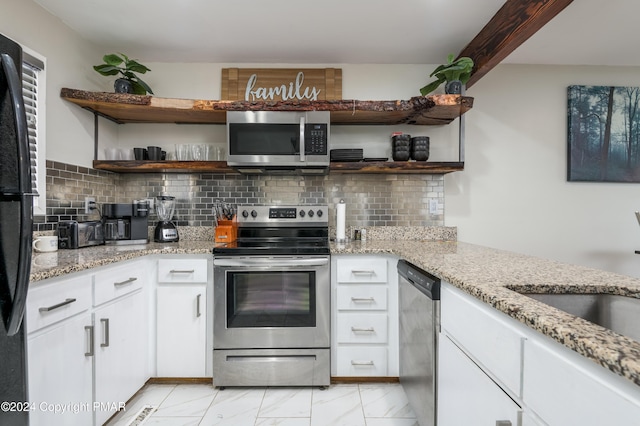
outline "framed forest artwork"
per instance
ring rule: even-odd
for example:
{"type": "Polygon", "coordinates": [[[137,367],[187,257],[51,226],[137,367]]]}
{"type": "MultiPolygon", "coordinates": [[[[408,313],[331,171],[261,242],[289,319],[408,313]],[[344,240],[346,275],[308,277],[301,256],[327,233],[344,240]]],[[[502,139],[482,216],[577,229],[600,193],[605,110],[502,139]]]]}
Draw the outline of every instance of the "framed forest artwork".
{"type": "Polygon", "coordinates": [[[568,86],[568,181],[619,182],[640,182],[640,87],[590,86],[568,86]]]}

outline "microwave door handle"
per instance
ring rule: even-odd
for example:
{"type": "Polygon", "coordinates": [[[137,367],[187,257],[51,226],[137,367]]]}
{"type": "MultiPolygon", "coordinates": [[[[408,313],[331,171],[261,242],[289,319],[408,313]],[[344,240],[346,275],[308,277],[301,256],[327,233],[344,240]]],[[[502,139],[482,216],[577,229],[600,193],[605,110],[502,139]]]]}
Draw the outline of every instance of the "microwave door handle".
{"type": "Polygon", "coordinates": [[[300,143],[299,149],[300,153],[300,162],[304,162],[306,161],[305,156],[305,146],[306,148],[305,139],[305,117],[301,115],[300,120],[300,139],[299,137],[300,143]]]}

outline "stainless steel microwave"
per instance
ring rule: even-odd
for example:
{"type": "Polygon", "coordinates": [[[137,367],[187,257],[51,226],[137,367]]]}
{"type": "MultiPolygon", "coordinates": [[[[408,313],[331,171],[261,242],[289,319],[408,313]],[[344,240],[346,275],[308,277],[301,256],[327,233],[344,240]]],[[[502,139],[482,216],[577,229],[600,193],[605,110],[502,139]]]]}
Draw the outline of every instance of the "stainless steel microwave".
{"type": "Polygon", "coordinates": [[[330,160],[330,111],[229,111],[227,117],[228,165],[243,173],[281,173],[324,174],[328,171],[330,160]]]}

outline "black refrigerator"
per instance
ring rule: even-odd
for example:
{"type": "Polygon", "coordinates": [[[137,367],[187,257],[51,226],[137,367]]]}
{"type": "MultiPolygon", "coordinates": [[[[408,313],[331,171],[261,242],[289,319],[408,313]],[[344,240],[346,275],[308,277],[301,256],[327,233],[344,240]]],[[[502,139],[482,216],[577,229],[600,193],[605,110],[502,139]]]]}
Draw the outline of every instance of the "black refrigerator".
{"type": "MultiPolygon", "coordinates": [[[[28,132],[25,109],[22,96],[22,49],[18,44],[0,34],[0,305],[2,320],[0,327],[0,403],[9,402],[24,402],[28,401],[27,380],[27,353],[25,329],[23,320],[28,287],[31,259],[31,250],[33,214],[28,132]]],[[[0,410],[0,425],[20,426],[29,424],[28,412],[11,410],[18,407],[4,404],[0,410]]]]}

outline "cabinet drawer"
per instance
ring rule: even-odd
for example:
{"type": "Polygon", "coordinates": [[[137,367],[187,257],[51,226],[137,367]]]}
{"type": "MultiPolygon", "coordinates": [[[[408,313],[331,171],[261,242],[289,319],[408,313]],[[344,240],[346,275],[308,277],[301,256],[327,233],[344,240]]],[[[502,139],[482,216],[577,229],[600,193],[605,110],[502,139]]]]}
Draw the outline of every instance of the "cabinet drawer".
{"type": "Polygon", "coordinates": [[[28,294],[26,310],[26,322],[27,332],[29,333],[77,314],[90,308],[91,304],[91,291],[92,275],[82,275],[84,276],[70,279],[59,280],[49,283],[43,283],[34,288],[29,290],[28,294]]]}
{"type": "Polygon", "coordinates": [[[158,282],[163,283],[206,283],[208,270],[206,259],[163,259],[158,261],[158,282]]]}
{"type": "Polygon", "coordinates": [[[388,360],[387,347],[383,346],[372,347],[368,346],[362,347],[345,346],[337,348],[337,376],[388,376],[388,360]]]}
{"type": "Polygon", "coordinates": [[[451,286],[443,284],[441,296],[441,323],[443,331],[452,336],[456,343],[515,394],[520,396],[522,351],[523,341],[526,337],[508,323],[513,319],[467,294],[451,286]]]}
{"type": "Polygon", "coordinates": [[[376,285],[357,285],[341,286],[339,285],[337,289],[337,309],[342,310],[386,310],[388,305],[387,298],[387,287],[376,285]]]}
{"type": "Polygon", "coordinates": [[[375,258],[363,258],[351,259],[341,258],[336,261],[337,269],[337,281],[340,283],[387,283],[387,263],[385,259],[375,258]]]}
{"type": "Polygon", "coordinates": [[[337,333],[338,343],[387,343],[388,339],[388,317],[386,313],[372,313],[368,314],[356,313],[342,313],[338,314],[337,333]]]}
{"type": "Polygon", "coordinates": [[[120,266],[106,269],[95,274],[95,282],[94,305],[96,306],[132,292],[143,287],[145,278],[149,273],[145,270],[146,262],[139,261],[120,266]]]}

